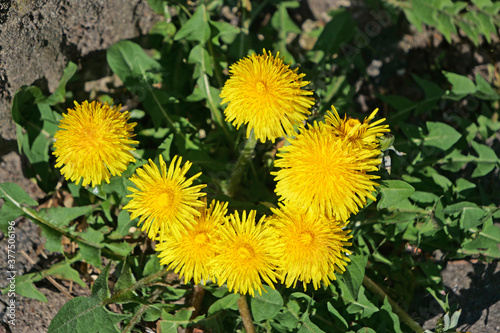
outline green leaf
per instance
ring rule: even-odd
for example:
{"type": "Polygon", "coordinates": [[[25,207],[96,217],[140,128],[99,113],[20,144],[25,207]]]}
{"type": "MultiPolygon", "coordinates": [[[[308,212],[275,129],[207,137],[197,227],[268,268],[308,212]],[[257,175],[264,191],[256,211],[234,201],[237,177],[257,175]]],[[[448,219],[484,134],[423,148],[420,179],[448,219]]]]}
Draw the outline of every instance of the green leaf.
{"type": "Polygon", "coordinates": [[[264,320],[273,318],[279,313],[283,306],[283,299],[280,293],[270,287],[266,285],[262,285],[265,291],[262,295],[257,295],[251,298],[250,303],[251,312],[254,320],[255,321],[259,322],[264,320]]]}
{"type": "Polygon", "coordinates": [[[120,332],[116,324],[121,321],[129,317],[129,315],[116,314],[110,311],[105,307],[106,301],[109,297],[108,282],[109,264],[103,270],[92,286],[92,293],[90,297],[77,297],[72,299],[65,304],[53,319],[48,329],[48,333],[96,332],[103,333],[120,332]]]}
{"type": "Polygon", "coordinates": [[[335,307],[329,302],[327,302],[327,308],[330,313],[330,315],[331,313],[336,320],[337,318],[336,322],[337,324],[337,320],[340,322],[344,329],[345,327],[346,331],[349,327],[348,323],[335,307]]]}
{"type": "Polygon", "coordinates": [[[347,267],[345,272],[341,275],[342,279],[346,286],[352,298],[355,299],[357,298],[360,288],[362,284],[365,272],[365,269],[368,259],[363,253],[357,253],[349,256],[350,262],[347,267]]]}
{"type": "Polygon", "coordinates": [[[23,205],[23,204],[31,206],[37,206],[38,202],[33,199],[18,185],[14,183],[8,182],[0,183],[0,197],[4,199],[8,200],[17,206],[23,205]]]}
{"type": "Polygon", "coordinates": [[[12,221],[16,218],[24,214],[23,210],[21,209],[22,205],[38,206],[38,202],[34,200],[18,185],[14,183],[8,182],[0,183],[0,198],[5,199],[5,202],[2,206],[0,213],[0,230],[5,233],[7,232],[8,223],[12,221]]]}
{"type": "Polygon", "coordinates": [[[16,279],[16,293],[22,296],[38,300],[44,303],[48,303],[46,296],[37,289],[35,287],[33,283],[34,282],[28,281],[17,283],[17,277],[16,279]]]}
{"type": "Polygon", "coordinates": [[[94,208],[91,206],[81,206],[79,207],[60,207],[44,208],[39,211],[40,216],[45,219],[53,225],[59,227],[65,227],[69,225],[72,221],[81,216],[90,214],[94,208]]]}
{"type": "Polygon", "coordinates": [[[500,96],[483,77],[478,73],[476,75],[476,87],[477,89],[476,96],[481,99],[486,100],[499,100],[500,96]]]}
{"type": "Polygon", "coordinates": [[[177,333],[180,326],[184,327],[190,323],[190,318],[192,314],[193,310],[187,309],[181,309],[174,315],[169,314],[165,311],[162,311],[162,319],[160,322],[161,332],[168,332],[177,333]]]}
{"type": "Polygon", "coordinates": [[[391,207],[392,208],[397,208],[397,204],[407,198],[415,191],[414,187],[407,183],[403,181],[399,180],[386,180],[381,182],[381,189],[380,187],[381,198],[377,206],[378,210],[391,207]]]}
{"type": "Polygon", "coordinates": [[[467,95],[476,93],[476,86],[472,80],[464,76],[455,73],[443,71],[443,73],[448,80],[452,85],[451,93],[459,99],[467,95]]]}
{"type": "Polygon", "coordinates": [[[202,44],[206,43],[210,37],[211,33],[209,22],[210,18],[207,12],[204,3],[203,5],[198,6],[195,12],[192,16],[177,32],[174,37],[174,40],[186,39],[190,41],[197,41],[202,44]]]}
{"type": "Polygon", "coordinates": [[[402,333],[400,325],[399,317],[394,313],[390,304],[386,296],[383,301],[383,305],[380,309],[381,321],[382,323],[376,331],[381,332],[388,330],[392,332],[398,333],[402,333]],[[392,327],[385,326],[389,324],[392,323],[392,327]]]}
{"type": "Polygon", "coordinates": [[[475,178],[484,176],[493,170],[496,166],[500,164],[500,161],[497,156],[494,150],[487,146],[483,144],[478,143],[474,141],[470,143],[479,156],[474,161],[477,165],[471,177],[475,178]]]}
{"type": "Polygon", "coordinates": [[[297,333],[324,333],[324,331],[319,328],[319,327],[310,320],[309,315],[310,314],[306,313],[302,316],[301,321],[301,326],[297,333]]]}
{"type": "Polygon", "coordinates": [[[319,50],[323,51],[325,55],[337,53],[341,50],[341,45],[344,43],[348,43],[353,37],[356,24],[350,12],[344,9],[341,9],[330,13],[332,19],[325,25],[321,34],[315,44],[313,50],[317,51],[319,50]]]}
{"type": "Polygon", "coordinates": [[[197,64],[193,73],[193,78],[197,78],[201,76],[201,75],[205,73],[212,77],[213,73],[213,66],[210,54],[204,47],[200,45],[196,45],[196,46],[192,48],[189,54],[188,59],[188,63],[197,64]]]}
{"type": "Polygon", "coordinates": [[[461,134],[452,127],[446,124],[439,122],[433,122],[427,121],[426,125],[429,132],[424,138],[424,147],[434,147],[439,149],[445,151],[452,147],[461,137],[461,134]]]}
{"type": "Polygon", "coordinates": [[[208,310],[207,316],[211,316],[220,311],[228,309],[236,310],[239,308],[238,307],[237,303],[240,296],[240,294],[236,293],[232,293],[218,300],[212,304],[208,310]]]}
{"type": "Polygon", "coordinates": [[[74,76],[78,68],[76,64],[70,61],[67,66],[64,70],[58,86],[54,93],[49,96],[45,102],[50,105],[54,105],[58,103],[61,103],[65,101],[66,89],[66,85],[70,79],[74,76]]]}
{"type": "Polygon", "coordinates": [[[227,44],[232,44],[235,39],[240,32],[239,28],[227,22],[221,21],[209,21],[210,27],[211,25],[211,30],[214,36],[212,39],[212,43],[215,45],[220,46],[220,40],[227,44]]]}
{"type": "Polygon", "coordinates": [[[464,230],[468,230],[475,227],[479,225],[483,222],[483,218],[486,214],[486,213],[483,209],[479,208],[471,207],[464,207],[462,211],[461,217],[459,223],[460,227],[464,230]]]}

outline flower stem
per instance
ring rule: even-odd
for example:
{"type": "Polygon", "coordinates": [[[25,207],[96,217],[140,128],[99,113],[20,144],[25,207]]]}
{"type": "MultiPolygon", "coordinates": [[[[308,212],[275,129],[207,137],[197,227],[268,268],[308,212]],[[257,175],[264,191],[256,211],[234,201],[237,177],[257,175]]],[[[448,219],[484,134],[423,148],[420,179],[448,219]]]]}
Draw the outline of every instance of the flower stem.
{"type": "Polygon", "coordinates": [[[373,293],[377,295],[382,299],[387,298],[394,312],[400,319],[402,321],[408,326],[416,333],[423,333],[424,329],[407,314],[390,296],[378,285],[375,282],[365,275],[363,279],[363,285],[369,290],[373,293]]]}
{"type": "Polygon", "coordinates": [[[255,328],[253,324],[253,320],[248,305],[245,295],[241,294],[239,299],[238,300],[238,306],[239,310],[244,326],[246,332],[249,333],[255,333],[255,328]]]}
{"type": "Polygon", "coordinates": [[[224,193],[230,197],[233,197],[237,190],[241,182],[247,164],[251,158],[255,148],[257,141],[253,132],[253,130],[247,140],[236,163],[230,178],[226,187],[223,189],[224,193]]]}

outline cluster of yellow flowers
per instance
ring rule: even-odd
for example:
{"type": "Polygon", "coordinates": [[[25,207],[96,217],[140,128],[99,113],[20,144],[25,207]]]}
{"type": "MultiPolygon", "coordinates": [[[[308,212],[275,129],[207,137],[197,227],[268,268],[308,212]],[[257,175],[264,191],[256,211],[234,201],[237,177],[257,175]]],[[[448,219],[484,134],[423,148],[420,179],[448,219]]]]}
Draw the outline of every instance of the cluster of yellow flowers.
{"type": "MultiPolygon", "coordinates": [[[[275,191],[280,201],[277,208],[271,208],[273,215],[257,219],[255,211],[228,214],[227,203],[213,200],[208,206],[202,190],[206,185],[192,185],[201,172],[187,179],[186,175],[192,165],[188,160],[182,166],[182,157],[174,156],[168,167],[160,154],[158,166],[152,161],[139,168],[130,179],[136,187],[129,187],[131,201],[123,208],[131,212],[131,219],[138,218],[149,238],[159,241],[156,249],[159,253],[160,263],[172,269],[187,281],[192,279],[197,283],[213,280],[220,285],[226,284],[230,291],[253,295],[256,291],[261,294],[263,281],[272,287],[279,281],[289,287],[302,281],[304,288],[311,282],[316,290],[322,282],[327,286],[335,277],[335,272],[342,273],[348,262],[350,231],[345,229],[349,217],[366,204],[368,198],[375,200],[372,193],[375,189],[377,176],[370,174],[381,163],[378,138],[389,130],[383,119],[370,123],[376,115],[377,109],[362,122],[356,119],[341,118],[333,106],[323,122],[307,126],[305,122],[313,103],[312,92],[301,89],[310,82],[302,81],[303,75],[284,64],[282,59],[264,50],[264,54],[244,58],[230,68],[230,76],[221,92],[224,104],[228,103],[225,113],[226,119],[238,127],[242,124],[247,125],[247,137],[253,132],[258,140],[264,141],[286,136],[290,144],[281,148],[275,166],[280,169],[273,173],[277,182],[275,191]]],[[[109,182],[110,175],[121,175],[129,162],[135,161],[131,154],[133,124],[127,124],[129,114],[107,105],[85,102],[64,116],[57,134],[54,153],[57,157],[57,167],[64,165],[60,171],[66,178],[79,182],[83,177],[83,185],[109,182]]]]}

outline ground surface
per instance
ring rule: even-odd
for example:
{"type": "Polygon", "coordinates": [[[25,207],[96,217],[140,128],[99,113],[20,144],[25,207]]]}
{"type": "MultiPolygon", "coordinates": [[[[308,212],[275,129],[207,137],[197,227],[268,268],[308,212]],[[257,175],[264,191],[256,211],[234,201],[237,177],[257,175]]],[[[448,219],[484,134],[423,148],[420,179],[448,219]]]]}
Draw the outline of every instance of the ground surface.
{"type": "MultiPolygon", "coordinates": [[[[0,182],[13,182],[19,184],[36,200],[43,200],[46,194],[23,175],[24,160],[17,154],[17,145],[15,139],[15,127],[9,119],[10,102],[15,90],[24,84],[28,85],[37,81],[42,88],[53,91],[67,61],[71,60],[81,65],[90,59],[102,59],[102,50],[118,40],[134,37],[149,30],[154,20],[154,15],[143,0],[130,1],[118,11],[115,5],[121,1],[94,2],[88,1],[51,0],[14,2],[0,0],[0,182]]],[[[447,263],[442,275],[451,303],[463,309],[460,324],[462,330],[476,333],[500,332],[500,268],[497,262],[486,264],[474,261],[453,261],[447,263]]],[[[455,73],[473,73],[483,71],[485,65],[499,60],[490,58],[492,53],[481,48],[472,50],[468,44],[461,45],[461,50],[449,51],[438,36],[430,30],[422,33],[408,32],[396,50],[385,50],[387,57],[382,53],[380,59],[369,64],[368,73],[376,80],[383,67],[392,64],[410,72],[418,73],[426,70],[425,66],[432,63],[439,53],[446,52],[445,65],[449,71],[455,62],[455,73]]],[[[35,285],[48,299],[48,303],[21,297],[17,298],[16,326],[0,325],[0,332],[46,332],[51,319],[69,299],[49,281],[43,280],[35,285]]],[[[16,266],[19,275],[45,268],[58,258],[44,249],[39,229],[33,222],[21,218],[17,220],[18,250],[16,266]]],[[[433,328],[442,311],[430,296],[425,296],[425,304],[418,313],[411,313],[426,328],[433,328]]],[[[4,235],[0,234],[0,288],[7,284],[4,278],[7,242],[4,235]]],[[[321,20],[328,9],[328,1],[309,1],[310,12],[317,20],[321,20]]],[[[369,85],[360,85],[358,101],[360,108],[368,110],[373,87],[369,85]]],[[[83,288],[58,281],[73,297],[90,294],[89,288],[83,288]]],[[[396,93],[408,96],[413,92],[398,92],[396,79],[384,82],[396,93]]],[[[4,311],[6,295],[0,297],[0,317],[4,311]]],[[[331,1],[337,5],[349,5],[350,1],[331,1]]],[[[307,48],[307,39],[303,43],[307,48]]],[[[493,49],[499,49],[498,43],[493,49]]]]}

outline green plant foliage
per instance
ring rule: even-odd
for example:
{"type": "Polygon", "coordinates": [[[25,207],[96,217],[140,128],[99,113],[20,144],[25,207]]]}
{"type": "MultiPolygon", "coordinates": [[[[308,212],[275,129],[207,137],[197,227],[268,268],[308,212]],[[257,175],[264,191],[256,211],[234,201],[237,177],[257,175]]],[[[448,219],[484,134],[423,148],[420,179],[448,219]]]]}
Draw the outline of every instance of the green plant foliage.
{"type": "Polygon", "coordinates": [[[386,1],[402,9],[409,21],[421,32],[423,23],[436,28],[446,39],[450,43],[452,42],[451,35],[457,34],[459,29],[477,46],[479,43],[479,36],[483,37],[491,44],[491,34],[497,35],[497,27],[500,27],[500,20],[498,15],[500,8],[498,3],[487,0],[480,0],[472,1],[472,4],[462,1],[441,0],[437,1],[413,0],[405,2],[399,1],[386,1]]]}
{"type": "Polygon", "coordinates": [[[335,271],[334,281],[315,290],[310,282],[305,289],[301,280],[288,288],[278,281],[273,288],[264,283],[262,295],[246,296],[256,332],[425,332],[408,314],[419,313],[419,295],[432,295],[443,309],[443,316],[433,332],[457,332],[461,312],[449,304],[441,276],[444,263],[431,258],[438,249],[445,260],[473,258],[485,261],[500,260],[500,198],[497,187],[500,168],[498,133],[500,129],[498,73],[490,66],[487,75],[460,74],[436,60],[429,70],[399,75],[389,65],[398,62],[397,56],[381,67],[379,76],[369,74],[368,65],[383,58],[399,44],[401,15],[419,30],[425,24],[436,29],[452,47],[464,35],[478,47],[491,42],[499,27],[500,4],[486,0],[468,2],[443,0],[371,1],[368,12],[381,30],[376,34],[368,33],[359,17],[346,7],[328,13],[330,20],[319,22],[307,31],[299,15],[301,1],[209,1],[197,2],[149,0],[150,5],[162,18],[144,38],[117,42],[105,51],[108,68],[120,79],[124,86],[96,97],[101,101],[131,101],[130,122],[136,122],[134,160],[121,175],[95,187],[77,185],[65,179],[54,166],[53,141],[65,108],[72,108],[78,66],[69,62],[54,93],[47,94],[37,86],[22,87],[12,99],[12,118],[16,124],[19,152],[28,159],[27,175],[47,193],[47,200],[55,200],[63,193],[73,198],[72,206],[39,204],[15,183],[0,183],[0,230],[7,235],[12,222],[21,215],[40,226],[47,250],[62,254],[61,261],[48,268],[16,277],[16,294],[48,302],[34,284],[48,277],[72,281],[85,288],[88,282],[78,272],[76,263],[83,261],[102,272],[92,286],[92,296],[72,298],[53,319],[48,332],[142,332],[153,326],[164,332],[198,328],[214,332],[242,332],[246,330],[239,309],[240,295],[211,280],[204,281],[203,290],[162,267],[155,249],[156,241],[148,239],[138,219],[122,208],[131,201],[132,175],[150,160],[158,164],[160,154],[168,164],[176,154],[194,163],[185,177],[201,174],[192,185],[206,184],[208,203],[213,199],[228,202],[229,212],[254,209],[259,216],[270,216],[278,205],[272,173],[278,147],[290,144],[287,140],[261,143],[246,141],[245,127],[238,129],[226,122],[220,94],[232,65],[247,56],[265,49],[284,58],[291,68],[305,74],[315,101],[308,123],[324,121],[326,111],[335,106],[341,115],[362,120],[370,114],[360,111],[360,104],[381,108],[375,119],[385,118],[391,132],[379,138],[381,167],[374,173],[378,186],[359,213],[350,216],[348,226],[351,236],[345,272],[335,271]],[[384,83],[400,85],[413,94],[376,88],[384,83]],[[62,242],[66,238],[76,246],[70,253],[62,242]],[[191,306],[201,293],[200,305],[191,306]]]}

